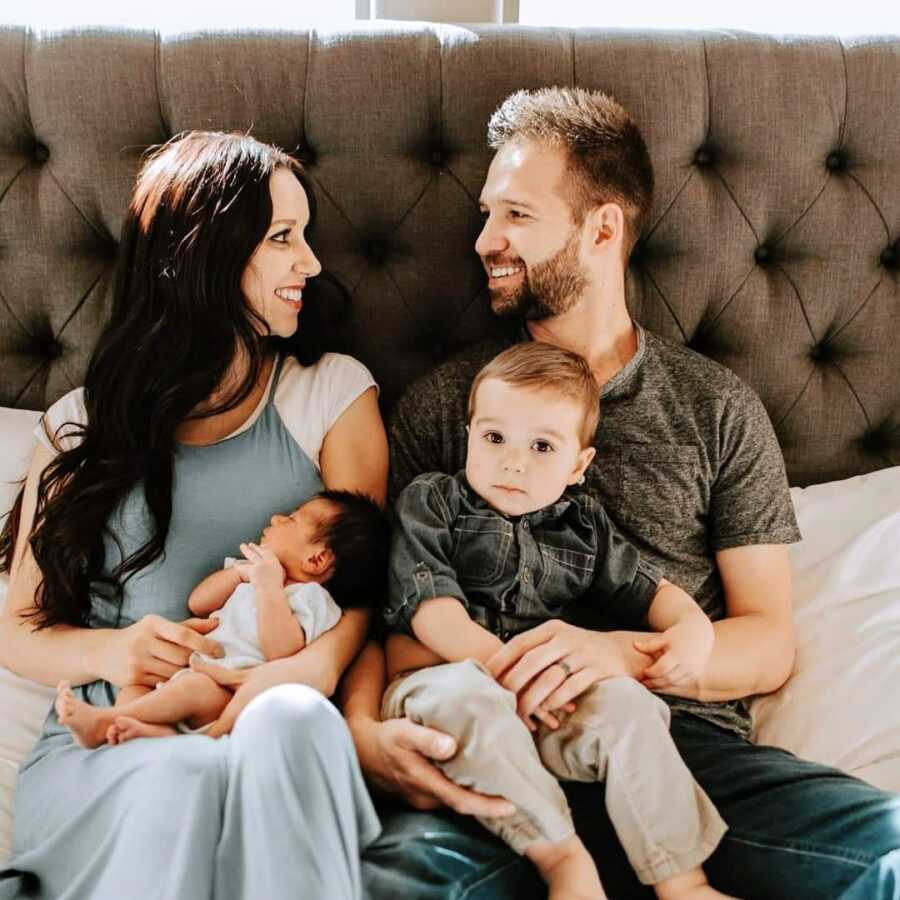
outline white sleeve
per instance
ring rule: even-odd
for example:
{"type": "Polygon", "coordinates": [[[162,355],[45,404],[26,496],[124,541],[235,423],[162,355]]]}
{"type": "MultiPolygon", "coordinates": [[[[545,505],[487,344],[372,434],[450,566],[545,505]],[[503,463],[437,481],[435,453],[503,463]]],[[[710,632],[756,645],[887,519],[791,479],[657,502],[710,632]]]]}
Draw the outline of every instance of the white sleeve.
{"type": "Polygon", "coordinates": [[[58,400],[48,409],[35,428],[34,433],[37,440],[50,451],[55,452],[72,449],[80,440],[80,426],[87,425],[87,415],[84,403],[84,388],[78,388],[69,392],[58,400]]]}
{"type": "Polygon", "coordinates": [[[325,588],[315,583],[290,584],[285,590],[291,607],[305,634],[307,645],[335,626],[341,618],[341,610],[325,588]]]}
{"type": "Polygon", "coordinates": [[[357,360],[344,354],[326,353],[316,364],[306,367],[302,366],[292,357],[286,358],[275,394],[275,407],[285,427],[316,467],[320,469],[319,455],[325,436],[346,409],[366,390],[377,385],[368,369],[357,360]]]}

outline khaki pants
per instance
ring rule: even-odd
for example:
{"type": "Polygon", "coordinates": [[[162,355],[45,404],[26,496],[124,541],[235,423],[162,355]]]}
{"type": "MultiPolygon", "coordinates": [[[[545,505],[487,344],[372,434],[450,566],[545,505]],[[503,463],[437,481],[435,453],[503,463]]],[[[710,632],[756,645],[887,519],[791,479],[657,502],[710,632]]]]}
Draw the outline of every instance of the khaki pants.
{"type": "Polygon", "coordinates": [[[577,699],[577,708],[555,732],[542,725],[534,738],[516,713],[516,696],[497,683],[478,661],[468,660],[423,669],[394,680],[387,688],[382,705],[382,719],[404,717],[454,736],[459,746],[455,757],[438,765],[453,782],[489,794],[501,795],[516,805],[518,811],[510,818],[478,820],[520,854],[537,839],[558,842],[574,833],[570,811],[556,778],[585,782],[606,781],[606,808],[619,839],[640,881],[651,885],[700,865],[714,851],[727,827],[684,763],[669,734],[670,713],[666,704],[632,678],[614,678],[599,682],[577,699]]]}

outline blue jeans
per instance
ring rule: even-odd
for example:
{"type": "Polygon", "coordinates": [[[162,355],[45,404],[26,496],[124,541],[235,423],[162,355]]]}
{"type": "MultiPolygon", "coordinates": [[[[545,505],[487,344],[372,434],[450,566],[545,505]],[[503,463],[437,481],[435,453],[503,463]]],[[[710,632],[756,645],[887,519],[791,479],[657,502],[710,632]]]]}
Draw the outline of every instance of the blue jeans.
{"type": "MultiPolygon", "coordinates": [[[[756,745],[693,716],[673,716],[671,732],[683,758],[730,827],[721,844],[704,866],[713,886],[748,900],[900,900],[900,795],[885,793],[831,768],[809,763],[781,750],[756,745]]],[[[363,877],[369,900],[543,900],[547,894],[536,870],[472,820],[450,813],[425,813],[385,805],[380,810],[385,831],[363,856],[363,877]]],[[[569,783],[565,787],[580,836],[595,857],[610,900],[654,897],[635,879],[606,814],[602,785],[569,783]]]]}

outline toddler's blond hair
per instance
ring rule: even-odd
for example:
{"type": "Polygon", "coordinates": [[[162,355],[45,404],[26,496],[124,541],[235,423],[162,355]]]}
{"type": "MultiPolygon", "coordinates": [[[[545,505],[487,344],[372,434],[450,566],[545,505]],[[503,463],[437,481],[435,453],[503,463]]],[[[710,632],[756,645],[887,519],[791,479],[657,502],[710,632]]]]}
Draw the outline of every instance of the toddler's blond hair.
{"type": "Polygon", "coordinates": [[[493,378],[512,386],[529,390],[553,393],[562,399],[574,400],[583,408],[583,417],[579,435],[582,448],[592,446],[599,418],[600,389],[586,361],[578,354],[544,342],[534,341],[516,344],[496,356],[477,373],[473,381],[468,398],[468,419],[470,423],[474,414],[477,389],[485,379],[493,378]]]}

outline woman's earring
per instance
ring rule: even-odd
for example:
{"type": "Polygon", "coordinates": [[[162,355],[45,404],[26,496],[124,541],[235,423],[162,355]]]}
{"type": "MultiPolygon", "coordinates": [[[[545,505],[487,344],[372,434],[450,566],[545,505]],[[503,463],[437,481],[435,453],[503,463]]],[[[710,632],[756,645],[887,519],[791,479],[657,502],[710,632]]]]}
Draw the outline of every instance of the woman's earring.
{"type": "Polygon", "coordinates": [[[578,485],[584,485],[586,481],[585,476],[583,473],[579,478],[577,482],[578,485]]]}

